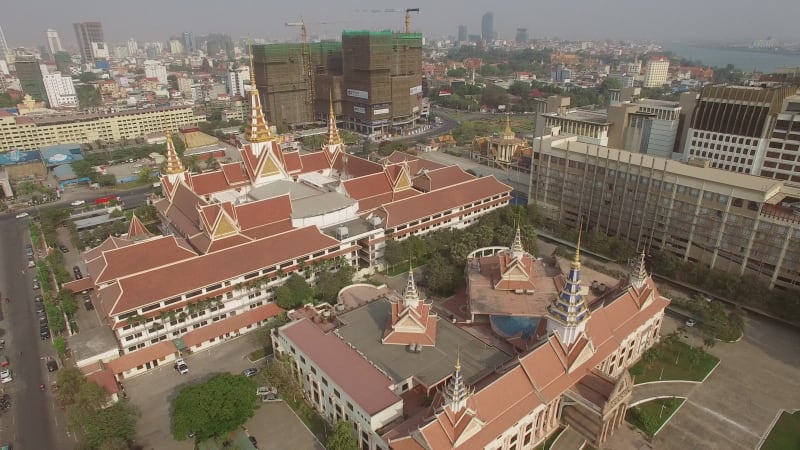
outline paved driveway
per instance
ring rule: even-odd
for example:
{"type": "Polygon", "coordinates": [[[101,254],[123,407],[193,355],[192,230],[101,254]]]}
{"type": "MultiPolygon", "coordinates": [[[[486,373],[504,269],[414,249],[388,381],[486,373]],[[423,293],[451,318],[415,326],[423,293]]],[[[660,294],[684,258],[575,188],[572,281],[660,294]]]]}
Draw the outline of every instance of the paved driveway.
{"type": "Polygon", "coordinates": [[[263,403],[254,416],[245,425],[249,433],[255,437],[261,450],[324,450],[324,448],[298,417],[294,413],[289,406],[282,402],[263,403]]]}
{"type": "MultiPolygon", "coordinates": [[[[747,317],[745,336],[738,344],[719,343],[709,351],[721,359],[721,363],[706,381],[691,391],[685,404],[655,438],[653,448],[682,450],[689,448],[718,449],[754,449],[763,434],[768,433],[771,422],[780,409],[800,409],[800,354],[797,350],[800,334],[797,330],[758,317],[747,317]]],[[[665,322],[665,333],[677,326],[677,321],[665,322]]],[[[694,346],[699,344],[698,336],[691,335],[689,339],[694,346]]]]}
{"type": "Polygon", "coordinates": [[[137,426],[137,441],[145,450],[158,449],[192,450],[194,447],[191,441],[176,442],[171,436],[169,410],[171,401],[178,393],[183,386],[204,380],[218,373],[226,372],[239,373],[246,368],[255,366],[246,359],[249,353],[260,347],[258,340],[264,334],[255,331],[209,349],[196,353],[185,358],[190,368],[189,375],[180,375],[173,369],[171,364],[166,364],[144,374],[123,382],[127,393],[132,403],[139,407],[141,414],[137,426]]]}

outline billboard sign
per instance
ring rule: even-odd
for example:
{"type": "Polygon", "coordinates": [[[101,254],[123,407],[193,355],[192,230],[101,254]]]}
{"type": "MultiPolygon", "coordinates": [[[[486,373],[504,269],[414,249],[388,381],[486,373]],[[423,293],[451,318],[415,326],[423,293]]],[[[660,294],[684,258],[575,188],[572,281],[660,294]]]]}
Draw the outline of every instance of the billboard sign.
{"type": "Polygon", "coordinates": [[[423,86],[420,85],[410,88],[410,95],[414,95],[421,94],[422,92],[422,87],[423,86]]]}
{"type": "Polygon", "coordinates": [[[357,90],[353,89],[347,89],[346,91],[346,95],[350,97],[356,98],[367,99],[369,98],[368,92],[366,91],[357,90]]]}

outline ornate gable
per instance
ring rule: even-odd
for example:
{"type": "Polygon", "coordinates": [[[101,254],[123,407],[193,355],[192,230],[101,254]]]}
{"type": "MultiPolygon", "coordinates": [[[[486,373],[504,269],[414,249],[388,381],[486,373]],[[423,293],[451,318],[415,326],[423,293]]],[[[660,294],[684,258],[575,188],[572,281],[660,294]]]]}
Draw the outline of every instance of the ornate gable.
{"type": "Polygon", "coordinates": [[[220,210],[212,235],[214,239],[219,239],[231,236],[239,233],[239,231],[233,220],[229,217],[227,213],[221,210],[220,210]]]}

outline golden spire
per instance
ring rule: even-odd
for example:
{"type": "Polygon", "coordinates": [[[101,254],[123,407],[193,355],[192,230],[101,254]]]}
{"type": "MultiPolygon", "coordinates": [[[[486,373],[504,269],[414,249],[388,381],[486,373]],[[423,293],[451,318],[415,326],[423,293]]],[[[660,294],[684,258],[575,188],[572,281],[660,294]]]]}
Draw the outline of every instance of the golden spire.
{"type": "Polygon", "coordinates": [[[247,141],[252,143],[261,142],[266,142],[275,138],[269,127],[263,113],[257,88],[256,87],[253,58],[252,45],[248,44],[250,59],[250,114],[249,123],[245,131],[245,136],[247,141]]]}
{"type": "Polygon", "coordinates": [[[580,267],[580,247],[581,243],[582,225],[582,220],[581,220],[579,228],[579,235],[577,241],[576,249],[574,259],[571,265],[571,267],[575,269],[579,269],[580,267]]]}
{"type": "Polygon", "coordinates": [[[169,175],[179,174],[184,172],[185,170],[175,148],[174,144],[172,140],[170,129],[165,130],[166,136],[166,161],[165,172],[169,175]]]}
{"type": "Polygon", "coordinates": [[[460,359],[460,348],[457,353],[457,360],[455,366],[455,371],[460,372],[461,368],[460,359]]]}
{"type": "Polygon", "coordinates": [[[328,123],[327,144],[332,145],[341,144],[341,140],[336,123],[336,119],[334,109],[332,98],[332,88],[329,94],[330,109],[328,123]]]}

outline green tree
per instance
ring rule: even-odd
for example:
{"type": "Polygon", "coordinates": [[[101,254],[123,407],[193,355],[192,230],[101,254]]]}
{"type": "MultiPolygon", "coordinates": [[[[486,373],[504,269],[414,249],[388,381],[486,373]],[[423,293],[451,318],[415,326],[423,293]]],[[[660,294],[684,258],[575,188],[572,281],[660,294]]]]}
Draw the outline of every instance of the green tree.
{"type": "Polygon", "coordinates": [[[334,426],[326,442],[326,448],[329,450],[358,450],[358,442],[354,435],[354,428],[352,423],[348,421],[340,420],[334,426]]]}
{"type": "Polygon", "coordinates": [[[523,81],[514,81],[510,86],[508,90],[509,93],[518,96],[523,97],[527,97],[531,89],[531,84],[523,81]]]}
{"type": "Polygon", "coordinates": [[[314,294],[314,290],[308,284],[304,278],[294,272],[284,284],[276,289],[276,302],[280,307],[288,310],[293,309],[306,303],[312,301],[314,294]]]}
{"type": "Polygon", "coordinates": [[[105,450],[130,448],[136,434],[136,419],[138,415],[138,411],[133,405],[126,401],[122,401],[104,409],[95,409],[88,414],[83,425],[84,433],[84,441],[87,447],[105,450]]]}
{"type": "Polygon", "coordinates": [[[62,336],[56,336],[53,340],[53,345],[59,357],[63,359],[65,357],[67,350],[67,343],[66,339],[62,336]]]}
{"type": "Polygon", "coordinates": [[[428,288],[435,293],[443,295],[449,295],[453,293],[458,285],[460,273],[455,266],[451,264],[440,254],[435,254],[429,259],[424,271],[425,281],[428,288]]]}
{"type": "Polygon", "coordinates": [[[448,70],[447,72],[447,76],[453,78],[465,78],[467,74],[467,70],[465,68],[461,67],[462,68],[457,68],[448,70]]]}
{"type": "Polygon", "coordinates": [[[389,240],[386,244],[384,251],[384,259],[390,267],[398,264],[408,259],[408,253],[404,241],[389,240]]]}
{"type": "Polygon", "coordinates": [[[222,373],[205,382],[183,388],[171,404],[172,416],[172,430],[175,440],[186,440],[191,432],[195,432],[199,442],[212,437],[220,436],[235,429],[245,423],[253,414],[258,405],[258,398],[255,394],[257,385],[254,380],[242,375],[235,375],[228,373],[222,373]]]}
{"type": "Polygon", "coordinates": [[[59,389],[55,391],[55,396],[60,406],[65,407],[74,403],[77,396],[85,380],[84,375],[76,367],[66,367],[59,371],[57,377],[57,382],[59,389]]]}
{"type": "Polygon", "coordinates": [[[145,166],[141,168],[137,178],[139,182],[147,184],[148,183],[152,183],[155,179],[152,169],[149,167],[145,166]]]}
{"type": "Polygon", "coordinates": [[[316,297],[321,301],[333,304],[336,303],[338,292],[343,288],[351,284],[355,269],[349,265],[344,265],[335,272],[331,271],[323,271],[318,274],[315,289],[316,297]]]}

